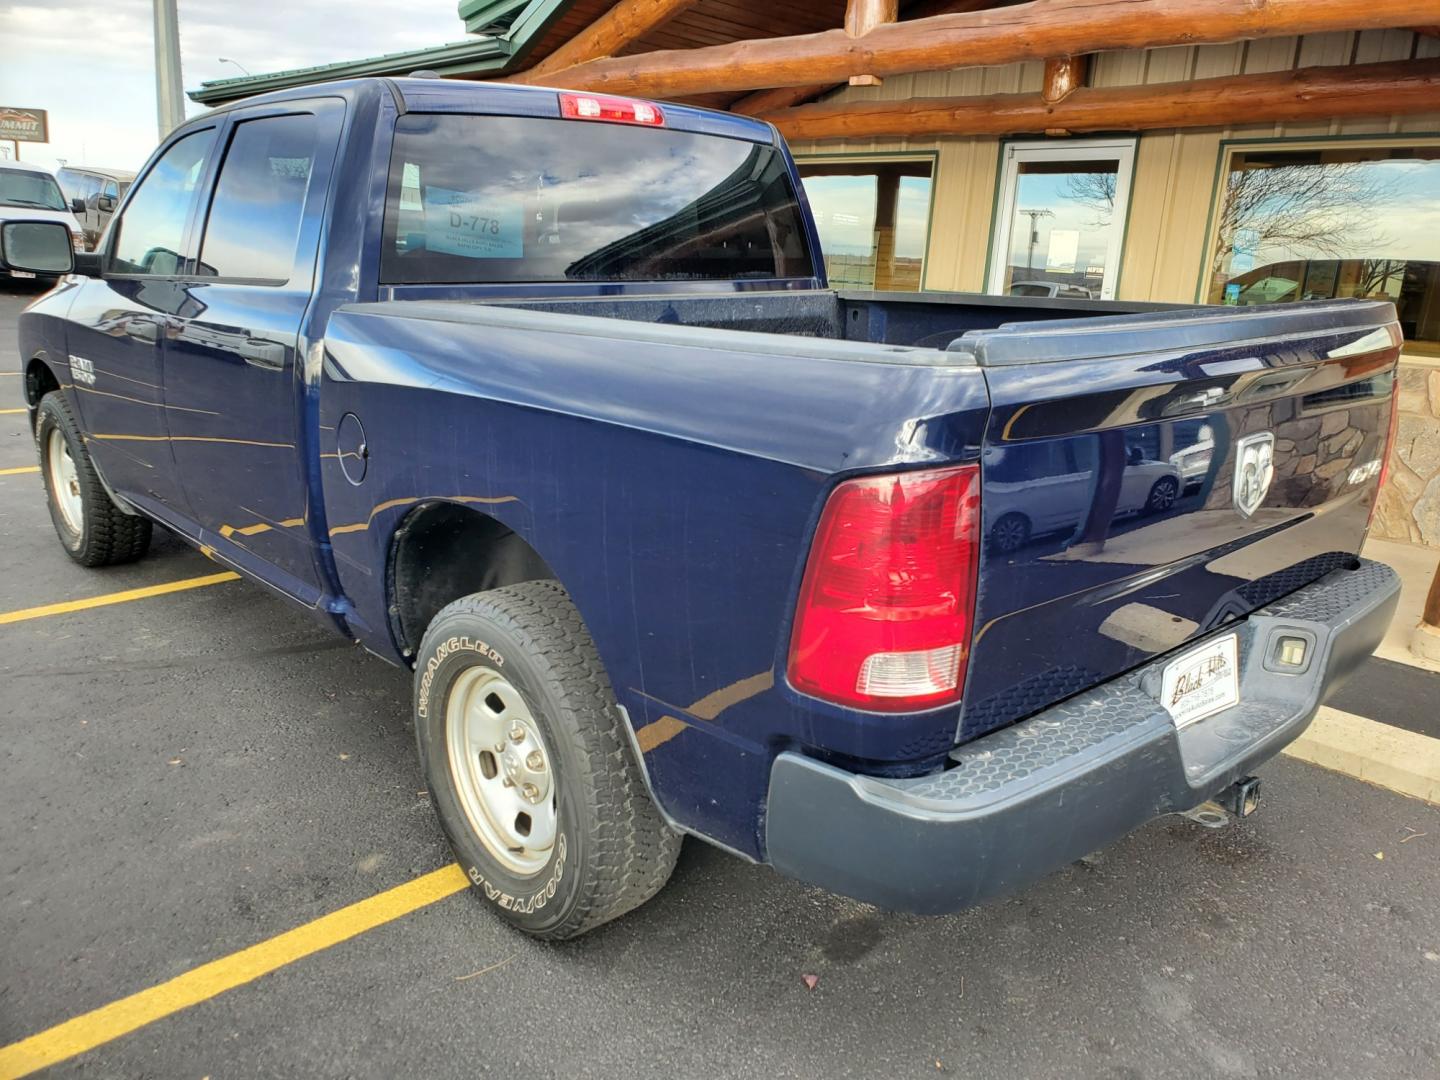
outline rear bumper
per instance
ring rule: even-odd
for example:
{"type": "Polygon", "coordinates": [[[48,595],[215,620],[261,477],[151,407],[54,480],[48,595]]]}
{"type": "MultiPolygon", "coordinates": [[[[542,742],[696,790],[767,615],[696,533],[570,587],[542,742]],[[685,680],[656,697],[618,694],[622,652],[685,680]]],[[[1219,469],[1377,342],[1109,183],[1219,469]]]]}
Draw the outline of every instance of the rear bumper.
{"type": "Polygon", "coordinates": [[[1221,791],[1301,734],[1326,696],[1380,643],[1398,602],[1399,577],[1385,565],[1362,560],[1356,569],[1336,571],[1215,634],[1238,633],[1241,704],[1177,731],[1157,698],[1164,657],[1010,727],[957,748],[954,766],[939,775],[903,780],[862,777],[789,751],[778,756],[772,770],[766,819],[767,860],[786,874],[886,908],[924,913],[950,912],[1009,893],[1121,837],[1157,815],[1190,809],[1221,791]],[[1309,664],[1301,674],[1279,674],[1265,667],[1276,635],[1287,632],[1310,638],[1309,664]]]}

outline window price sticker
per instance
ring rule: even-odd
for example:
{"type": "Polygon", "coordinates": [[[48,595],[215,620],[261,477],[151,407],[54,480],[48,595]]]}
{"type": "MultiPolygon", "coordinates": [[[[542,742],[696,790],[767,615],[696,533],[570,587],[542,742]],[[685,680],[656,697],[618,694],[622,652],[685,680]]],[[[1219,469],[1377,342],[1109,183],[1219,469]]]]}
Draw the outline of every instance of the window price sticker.
{"type": "Polygon", "coordinates": [[[523,208],[518,205],[496,205],[483,201],[474,193],[431,186],[423,188],[426,241],[428,251],[473,258],[523,258],[523,208]]]}

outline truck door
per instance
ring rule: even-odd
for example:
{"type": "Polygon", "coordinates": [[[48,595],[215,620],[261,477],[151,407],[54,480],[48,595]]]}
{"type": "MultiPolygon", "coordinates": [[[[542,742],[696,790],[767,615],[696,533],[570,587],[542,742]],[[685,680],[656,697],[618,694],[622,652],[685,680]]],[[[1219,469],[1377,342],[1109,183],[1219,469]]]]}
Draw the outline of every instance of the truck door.
{"type": "Polygon", "coordinates": [[[187,132],[168,146],[140,179],[102,258],[103,274],[100,279],[78,278],[69,334],[71,380],[87,432],[91,454],[109,485],[167,520],[184,514],[184,502],[175,473],[162,388],[162,346],[169,320],[186,302],[182,277],[190,220],[216,133],[215,125],[187,132]]]}
{"type": "Polygon", "coordinates": [[[326,194],[343,116],[342,102],[323,100],[237,112],[222,134],[223,152],[208,206],[203,209],[197,260],[186,286],[187,302],[177,316],[165,348],[165,385],[176,463],[193,517],[207,533],[217,534],[223,554],[304,602],[315,603],[324,589],[308,524],[310,511],[307,466],[314,451],[305,433],[314,421],[304,390],[301,333],[312,292],[326,194]]]}

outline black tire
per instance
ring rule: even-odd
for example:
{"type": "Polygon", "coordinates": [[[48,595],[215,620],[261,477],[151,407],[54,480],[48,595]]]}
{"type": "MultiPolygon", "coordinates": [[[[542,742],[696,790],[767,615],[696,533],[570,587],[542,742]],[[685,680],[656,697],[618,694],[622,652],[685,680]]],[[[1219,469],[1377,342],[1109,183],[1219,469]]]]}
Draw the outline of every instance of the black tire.
{"type": "Polygon", "coordinates": [[[1179,494],[1179,483],[1175,478],[1167,476],[1159,479],[1152,485],[1146,503],[1146,510],[1151,513],[1163,513],[1172,508],[1179,494]]]}
{"type": "Polygon", "coordinates": [[[132,562],[145,555],[151,540],[152,524],[149,519],[127,514],[116,505],[100,481],[68,404],[59,392],[47,394],[41,401],[35,426],[41,472],[52,522],[63,547],[73,560],[86,567],[98,567],[132,562]],[[74,486],[80,501],[78,529],[71,525],[59,505],[52,466],[52,432],[58,432],[75,468],[74,486]]]}
{"type": "Polygon", "coordinates": [[[993,525],[991,531],[992,543],[997,551],[1004,554],[1012,553],[1028,542],[1031,536],[1031,525],[1027,516],[1019,512],[1010,512],[1001,516],[993,525]]]}
{"type": "Polygon", "coordinates": [[[683,837],[667,826],[649,796],[605,672],[577,610],[557,581],[535,581],[470,595],[443,608],[428,627],[417,657],[414,698],[417,741],[432,803],[459,862],[477,891],[503,919],[530,935],[555,940],[576,937],[643,904],[669,880],[683,837]],[[558,815],[557,834],[547,862],[538,871],[521,876],[492,855],[465,810],[450,759],[447,738],[447,710],[458,679],[478,667],[499,673],[520,694],[547,746],[558,815]]]}

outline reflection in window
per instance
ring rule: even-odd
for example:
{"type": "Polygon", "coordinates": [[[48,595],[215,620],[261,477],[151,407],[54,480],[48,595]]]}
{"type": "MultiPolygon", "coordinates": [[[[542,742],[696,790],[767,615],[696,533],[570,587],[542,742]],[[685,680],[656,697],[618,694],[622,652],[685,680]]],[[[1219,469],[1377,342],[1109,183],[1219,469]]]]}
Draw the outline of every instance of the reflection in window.
{"type": "Polygon", "coordinates": [[[830,285],[837,288],[917,291],[921,288],[929,225],[931,194],[931,165],[929,161],[878,162],[867,160],[847,163],[799,163],[799,168],[820,238],[830,285]]]}
{"type": "Polygon", "coordinates": [[[397,121],[386,210],[381,276],[388,283],[534,282],[576,280],[710,280],[804,278],[812,275],[804,225],[784,158],[772,145],[674,130],[536,118],[408,113],[397,121]]]}
{"type": "Polygon", "coordinates": [[[316,146],[318,121],[312,113],[256,119],[238,124],[222,165],[202,242],[199,273],[227,278],[282,283],[289,279],[316,146]]]}
{"type": "Polygon", "coordinates": [[[215,134],[214,129],[204,129],[185,136],[172,145],[146,175],[119,222],[112,248],[111,271],[117,273],[169,276],[180,273],[183,256],[181,249],[192,200],[202,165],[215,134]]]}
{"type": "Polygon", "coordinates": [[[1440,147],[1355,148],[1339,143],[1323,149],[1301,150],[1270,149],[1235,152],[1231,156],[1212,248],[1208,294],[1210,303],[1244,305],[1355,297],[1394,301],[1406,340],[1421,351],[1440,352],[1440,147]]]}
{"type": "Polygon", "coordinates": [[[1047,160],[1018,161],[1015,182],[1015,203],[1009,238],[1003,291],[1013,296],[1042,296],[1081,299],[1101,297],[1112,238],[1120,165],[1117,159],[1051,161],[1047,160]]]}

